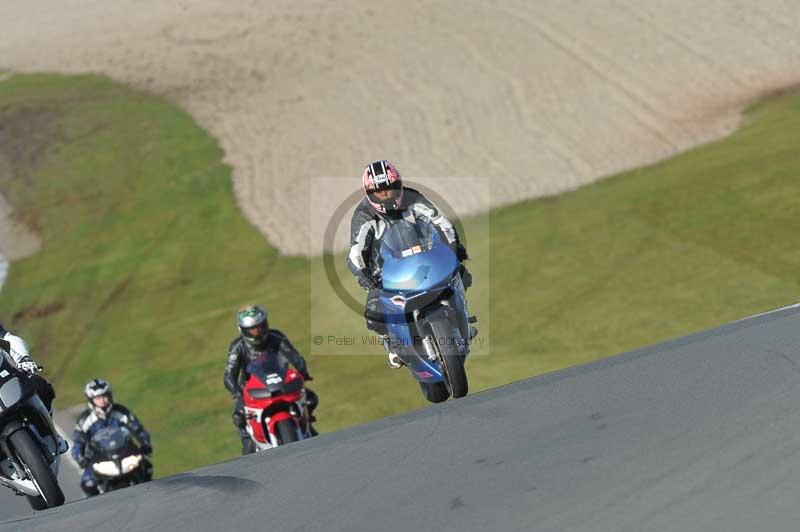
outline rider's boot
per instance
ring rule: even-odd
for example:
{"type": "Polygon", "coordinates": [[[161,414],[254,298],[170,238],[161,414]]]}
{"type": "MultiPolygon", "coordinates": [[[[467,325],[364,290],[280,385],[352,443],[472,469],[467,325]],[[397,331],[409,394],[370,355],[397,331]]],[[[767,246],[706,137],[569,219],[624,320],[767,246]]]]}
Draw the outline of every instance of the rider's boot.
{"type": "MultiPolygon", "coordinates": [[[[474,338],[478,333],[478,328],[473,325],[469,326],[470,334],[470,340],[474,338]]],[[[473,315],[474,316],[469,316],[468,321],[471,324],[473,324],[477,322],[477,317],[473,315]]]]}
{"type": "Polygon", "coordinates": [[[381,343],[386,351],[388,356],[387,361],[388,366],[393,369],[400,369],[405,365],[399,355],[396,351],[392,346],[388,334],[382,334],[380,338],[381,343]]]}
{"type": "Polygon", "coordinates": [[[144,481],[148,481],[152,480],[153,472],[153,467],[152,463],[148,458],[144,457],[142,461],[142,475],[144,481]]]}
{"type": "MultiPolygon", "coordinates": [[[[67,441],[56,431],[55,436],[57,449],[55,454],[59,455],[63,454],[67,452],[69,448],[67,441]]],[[[53,418],[53,413],[52,406],[50,406],[49,413],[52,420],[53,418]]]]}
{"type": "Polygon", "coordinates": [[[317,394],[312,390],[310,388],[306,388],[306,406],[308,410],[309,422],[315,422],[316,418],[314,414],[315,409],[319,406],[319,398],[317,394]]]}
{"type": "Polygon", "coordinates": [[[249,436],[241,438],[242,446],[242,456],[246,455],[251,454],[256,452],[255,446],[252,440],[249,436]]]}
{"type": "MultiPolygon", "coordinates": [[[[53,419],[53,402],[57,396],[52,384],[48,382],[40,375],[32,375],[31,377],[38,396],[50,416],[50,419],[53,419]]],[[[64,454],[70,447],[57,431],[54,435],[56,439],[56,454],[64,454]]]]}
{"type": "MultiPolygon", "coordinates": [[[[69,448],[67,441],[56,431],[55,435],[56,443],[56,454],[59,455],[63,454],[67,452],[69,448]]],[[[53,419],[53,412],[52,405],[49,405],[49,409],[48,407],[50,418],[53,419]]]]}
{"type": "Polygon", "coordinates": [[[245,427],[243,423],[242,426],[236,426],[241,440],[242,446],[242,455],[250,454],[256,452],[256,447],[245,427]]]}
{"type": "MultiPolygon", "coordinates": [[[[31,380],[33,383],[37,394],[50,415],[51,421],[53,418],[53,402],[56,396],[54,389],[51,384],[39,375],[32,375],[31,380]]],[[[57,455],[67,452],[68,448],[67,442],[57,432],[54,434],[56,442],[57,455]]]]}
{"type": "Polygon", "coordinates": [[[80,485],[81,489],[87,497],[95,496],[100,494],[97,485],[97,481],[93,478],[82,478],[80,485]]]}
{"type": "Polygon", "coordinates": [[[69,448],[68,444],[65,439],[58,434],[56,434],[57,450],[57,455],[63,454],[67,452],[69,448]]]}

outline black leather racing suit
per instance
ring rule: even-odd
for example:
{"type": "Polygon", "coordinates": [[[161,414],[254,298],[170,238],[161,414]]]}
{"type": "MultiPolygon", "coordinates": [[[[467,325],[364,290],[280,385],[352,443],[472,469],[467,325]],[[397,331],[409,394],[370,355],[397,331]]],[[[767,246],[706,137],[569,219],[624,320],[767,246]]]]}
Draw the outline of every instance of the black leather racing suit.
{"type": "MultiPolygon", "coordinates": [[[[380,277],[380,242],[389,225],[395,221],[403,219],[413,221],[419,218],[427,221],[435,226],[455,251],[460,262],[467,259],[468,255],[453,224],[437,209],[435,205],[416,189],[404,187],[401,209],[386,214],[380,213],[372,208],[367,198],[362,199],[356,208],[351,221],[351,233],[350,248],[347,260],[348,267],[358,280],[360,285],[368,290],[365,308],[366,327],[380,334],[384,334],[386,330],[379,306],[379,292],[378,281],[380,277]]],[[[465,289],[471,285],[471,275],[462,263],[461,272],[465,289]]]]}
{"type": "MultiPolygon", "coordinates": [[[[244,371],[248,364],[263,354],[286,358],[307,381],[309,376],[306,362],[284,334],[276,329],[269,329],[268,336],[262,346],[256,347],[245,341],[241,335],[236,337],[231,344],[228,353],[224,374],[224,384],[226,388],[235,398],[235,404],[232,418],[235,425],[243,442],[243,451],[248,452],[253,451],[249,445],[250,439],[245,427],[244,411],[242,397],[242,387],[249,376],[244,371]]],[[[307,403],[313,421],[313,411],[318,404],[318,395],[306,387],[307,403]]]]}

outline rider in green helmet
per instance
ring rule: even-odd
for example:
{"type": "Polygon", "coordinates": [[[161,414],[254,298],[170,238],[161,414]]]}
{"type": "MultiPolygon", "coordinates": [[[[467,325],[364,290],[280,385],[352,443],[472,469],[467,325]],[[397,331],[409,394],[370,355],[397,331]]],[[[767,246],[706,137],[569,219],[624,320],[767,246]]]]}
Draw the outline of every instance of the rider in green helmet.
{"type": "MultiPolygon", "coordinates": [[[[232,394],[235,404],[232,417],[242,442],[242,454],[249,454],[256,451],[247,431],[242,396],[242,387],[248,376],[244,371],[248,363],[263,355],[282,357],[294,366],[306,382],[313,380],[308,371],[306,362],[284,334],[276,329],[270,329],[266,310],[261,305],[249,304],[239,309],[237,313],[237,326],[240,332],[230,345],[224,375],[224,383],[227,390],[232,394]]],[[[311,422],[315,421],[313,411],[318,404],[318,395],[306,387],[306,396],[311,422]]],[[[316,433],[312,427],[312,434],[316,433]]]]}

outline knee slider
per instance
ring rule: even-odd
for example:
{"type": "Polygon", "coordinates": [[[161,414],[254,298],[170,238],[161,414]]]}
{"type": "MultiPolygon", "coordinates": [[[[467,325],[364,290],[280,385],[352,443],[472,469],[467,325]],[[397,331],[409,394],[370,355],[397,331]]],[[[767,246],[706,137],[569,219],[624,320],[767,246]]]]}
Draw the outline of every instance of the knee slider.
{"type": "Polygon", "coordinates": [[[374,320],[369,317],[366,317],[366,325],[367,329],[381,334],[385,333],[387,329],[385,323],[381,321],[374,320]]]}
{"type": "Polygon", "coordinates": [[[460,272],[462,279],[463,284],[465,289],[469,288],[472,284],[472,275],[463,264],[460,267],[460,272]]]}
{"type": "Polygon", "coordinates": [[[365,309],[364,315],[366,322],[366,326],[369,330],[383,334],[386,330],[386,325],[383,317],[377,309],[369,308],[365,309]]]}
{"type": "Polygon", "coordinates": [[[307,394],[306,400],[307,402],[307,408],[311,411],[315,410],[319,403],[319,401],[318,397],[315,393],[314,393],[307,394]]]}
{"type": "Polygon", "coordinates": [[[244,428],[246,425],[246,419],[244,413],[240,411],[234,411],[232,414],[232,420],[234,425],[239,428],[244,428]]]}

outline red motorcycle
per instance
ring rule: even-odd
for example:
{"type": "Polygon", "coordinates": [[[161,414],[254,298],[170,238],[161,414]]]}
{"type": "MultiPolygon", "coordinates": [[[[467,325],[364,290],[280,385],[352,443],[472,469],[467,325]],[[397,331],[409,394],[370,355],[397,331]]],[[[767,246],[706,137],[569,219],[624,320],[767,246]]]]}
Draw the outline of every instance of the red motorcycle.
{"type": "Polygon", "coordinates": [[[247,422],[246,428],[258,452],[312,437],[310,416],[308,408],[306,392],[302,376],[279,357],[262,355],[248,365],[245,371],[249,376],[244,386],[243,400],[245,415],[247,422]]]}

